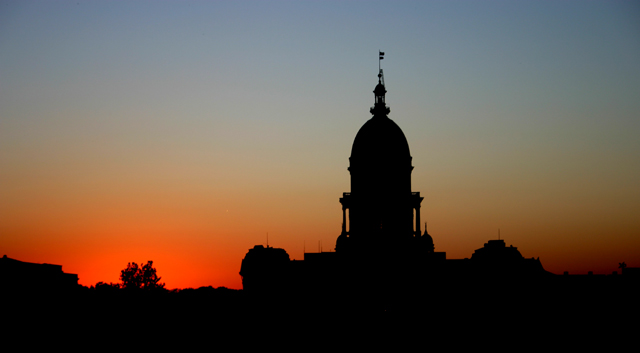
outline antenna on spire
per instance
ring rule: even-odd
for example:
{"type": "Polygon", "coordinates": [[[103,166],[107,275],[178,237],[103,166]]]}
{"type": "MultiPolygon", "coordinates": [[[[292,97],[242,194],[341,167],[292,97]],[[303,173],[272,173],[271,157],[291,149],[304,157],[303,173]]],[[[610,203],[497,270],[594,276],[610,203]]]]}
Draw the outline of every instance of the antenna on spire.
{"type": "Polygon", "coordinates": [[[381,68],[381,60],[385,59],[384,58],[385,53],[379,50],[379,73],[378,75],[379,79],[379,83],[384,84],[383,70],[381,68]]]}
{"type": "Polygon", "coordinates": [[[268,237],[268,231],[266,234],[267,246],[267,248],[269,248],[268,237]]]}
{"type": "Polygon", "coordinates": [[[381,68],[381,62],[384,58],[385,52],[379,51],[379,72],[378,76],[379,80],[373,92],[375,97],[375,102],[374,107],[370,108],[370,113],[374,115],[374,117],[379,116],[387,116],[391,110],[386,106],[385,101],[385,97],[386,91],[384,82],[383,71],[381,68]]]}

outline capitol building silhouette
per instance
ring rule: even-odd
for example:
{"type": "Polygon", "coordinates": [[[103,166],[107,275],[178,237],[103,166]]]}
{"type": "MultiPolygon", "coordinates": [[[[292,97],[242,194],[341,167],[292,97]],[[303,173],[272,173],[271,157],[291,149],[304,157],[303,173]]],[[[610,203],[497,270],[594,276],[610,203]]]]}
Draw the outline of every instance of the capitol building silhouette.
{"type": "Polygon", "coordinates": [[[308,293],[327,292],[369,291],[380,286],[408,292],[425,291],[447,284],[474,281],[480,283],[491,283],[554,276],[543,268],[539,259],[524,258],[515,247],[506,245],[503,239],[490,240],[467,259],[446,259],[446,252],[436,252],[433,237],[421,228],[420,210],[424,197],[411,189],[412,159],[408,142],[401,128],[388,117],[390,109],[385,102],[386,91],[383,70],[379,69],[378,82],[374,90],[374,106],[369,109],[372,116],[359,130],[353,143],[348,169],[351,177],[351,192],[344,192],[339,200],[342,207],[342,229],[336,241],[335,252],[304,253],[304,260],[291,260],[284,249],[258,245],[249,250],[242,262],[240,274],[245,292],[264,292],[288,290],[302,290],[308,293]]]}

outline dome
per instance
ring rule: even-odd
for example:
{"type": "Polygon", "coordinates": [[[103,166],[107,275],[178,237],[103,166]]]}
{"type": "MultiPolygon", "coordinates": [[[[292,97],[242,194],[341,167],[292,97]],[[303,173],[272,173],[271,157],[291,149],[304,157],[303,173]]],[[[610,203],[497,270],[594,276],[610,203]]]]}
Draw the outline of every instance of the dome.
{"type": "MultiPolygon", "coordinates": [[[[426,229],[423,235],[420,239],[424,250],[428,252],[433,252],[435,248],[432,236],[427,233],[426,229]]],[[[426,224],[425,227],[426,228],[426,224]]]]}
{"type": "Polygon", "coordinates": [[[400,127],[393,121],[385,116],[374,116],[361,127],[356,136],[352,148],[351,157],[351,161],[358,160],[404,160],[411,157],[408,143],[406,138],[400,127]]]}
{"type": "Polygon", "coordinates": [[[500,239],[498,240],[489,240],[488,243],[485,243],[483,248],[477,249],[471,257],[472,260],[491,262],[498,262],[502,261],[506,262],[513,261],[518,261],[523,259],[523,257],[516,247],[511,246],[507,248],[504,240],[500,239]]]}
{"type": "Polygon", "coordinates": [[[386,93],[387,92],[384,85],[382,83],[378,83],[373,92],[374,92],[375,96],[384,96],[386,93]]]}

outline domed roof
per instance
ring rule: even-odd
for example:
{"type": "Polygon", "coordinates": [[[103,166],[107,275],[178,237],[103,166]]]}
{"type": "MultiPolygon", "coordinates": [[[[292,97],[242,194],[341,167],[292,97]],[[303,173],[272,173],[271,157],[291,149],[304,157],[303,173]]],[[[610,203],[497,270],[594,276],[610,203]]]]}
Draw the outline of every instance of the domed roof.
{"type": "Polygon", "coordinates": [[[373,92],[377,96],[383,95],[387,92],[385,87],[382,83],[378,83],[373,92]]]}
{"type": "Polygon", "coordinates": [[[406,138],[400,127],[393,121],[385,116],[374,116],[361,127],[356,136],[352,147],[351,158],[361,159],[392,160],[397,158],[404,159],[410,156],[409,146],[406,138]]]}

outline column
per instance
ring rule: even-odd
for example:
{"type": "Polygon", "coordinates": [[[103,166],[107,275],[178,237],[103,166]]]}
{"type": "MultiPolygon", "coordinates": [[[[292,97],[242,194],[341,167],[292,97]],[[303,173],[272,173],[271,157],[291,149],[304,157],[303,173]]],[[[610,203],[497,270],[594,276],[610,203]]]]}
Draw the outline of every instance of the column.
{"type": "Polygon", "coordinates": [[[420,218],[420,204],[418,203],[419,204],[415,207],[416,217],[416,227],[415,225],[416,232],[416,236],[418,237],[422,235],[421,230],[420,223],[421,225],[420,218]]]}
{"type": "Polygon", "coordinates": [[[343,215],[342,230],[342,234],[346,234],[346,207],[344,206],[342,207],[343,215]]]}

